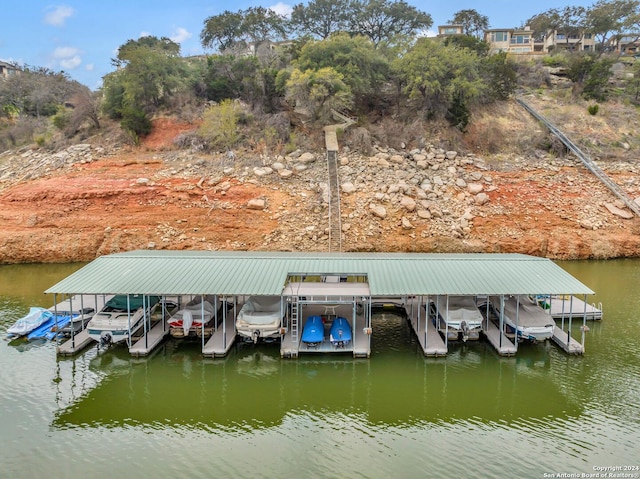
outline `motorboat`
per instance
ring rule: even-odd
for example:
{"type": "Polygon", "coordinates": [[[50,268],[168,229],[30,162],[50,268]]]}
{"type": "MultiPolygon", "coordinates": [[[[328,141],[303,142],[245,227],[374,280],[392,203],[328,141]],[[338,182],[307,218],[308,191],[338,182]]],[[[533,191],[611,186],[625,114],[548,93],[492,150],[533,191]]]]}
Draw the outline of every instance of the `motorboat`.
{"type": "Polygon", "coordinates": [[[352,339],[352,332],[351,327],[349,323],[346,318],[338,316],[332,322],[330,329],[330,341],[333,346],[337,348],[343,348],[349,345],[352,339]]]}
{"type": "MultiPolygon", "coordinates": [[[[202,300],[202,297],[197,297],[185,304],[184,308],[178,310],[167,320],[170,335],[175,338],[180,338],[203,335],[203,327],[208,330],[212,326],[215,316],[215,309],[209,298],[202,300]]],[[[223,309],[219,308],[219,315],[223,309]]]]}
{"type": "Polygon", "coordinates": [[[29,313],[15,322],[12,326],[7,329],[7,333],[10,338],[25,336],[32,332],[34,330],[54,317],[54,314],[49,310],[39,307],[31,307],[29,313]]]}
{"type": "Polygon", "coordinates": [[[527,340],[535,342],[549,339],[553,336],[555,325],[554,319],[536,302],[528,296],[510,297],[504,299],[502,310],[500,297],[492,297],[490,300],[491,307],[495,310],[496,316],[499,320],[501,312],[504,314],[504,321],[508,328],[513,332],[517,330],[517,336],[519,340],[527,340]]]}
{"type": "Polygon", "coordinates": [[[116,344],[129,339],[133,336],[143,327],[145,318],[154,313],[160,303],[160,297],[135,294],[136,295],[115,295],[105,303],[104,307],[94,315],[87,325],[88,336],[102,345],[116,344]]]}
{"type": "Polygon", "coordinates": [[[479,339],[482,326],[483,317],[476,304],[473,296],[447,296],[438,296],[430,305],[431,310],[430,314],[437,329],[450,340],[455,340],[462,339],[463,341],[479,339]]]}
{"type": "Polygon", "coordinates": [[[259,340],[270,341],[279,339],[281,335],[281,321],[283,315],[281,309],[281,300],[280,296],[250,296],[243,305],[238,313],[236,320],[236,330],[238,335],[247,341],[259,342],[259,340]]]}
{"type": "Polygon", "coordinates": [[[316,347],[324,341],[324,323],[321,316],[315,315],[308,317],[303,327],[301,340],[309,347],[316,347]]]}

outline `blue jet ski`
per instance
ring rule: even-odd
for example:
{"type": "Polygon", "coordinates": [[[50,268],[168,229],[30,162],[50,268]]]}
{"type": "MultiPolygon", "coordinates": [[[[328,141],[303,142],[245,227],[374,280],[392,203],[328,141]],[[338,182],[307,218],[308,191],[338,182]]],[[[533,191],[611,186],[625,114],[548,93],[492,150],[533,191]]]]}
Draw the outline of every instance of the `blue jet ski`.
{"type": "Polygon", "coordinates": [[[346,318],[342,317],[336,317],[333,321],[332,325],[330,329],[330,341],[333,346],[341,348],[347,346],[351,342],[352,338],[352,333],[351,328],[346,318]]]}
{"type": "Polygon", "coordinates": [[[302,337],[302,341],[310,347],[315,347],[322,343],[324,339],[324,325],[321,316],[309,316],[307,319],[303,328],[302,337]]]}

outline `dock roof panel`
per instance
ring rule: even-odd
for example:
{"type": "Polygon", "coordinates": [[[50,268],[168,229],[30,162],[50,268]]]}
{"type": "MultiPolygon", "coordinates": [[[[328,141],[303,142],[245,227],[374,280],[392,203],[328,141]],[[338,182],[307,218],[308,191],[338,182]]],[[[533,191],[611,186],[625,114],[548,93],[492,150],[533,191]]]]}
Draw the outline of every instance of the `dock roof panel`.
{"type": "Polygon", "coordinates": [[[442,254],[420,253],[343,253],[152,251],[142,250],[100,257],[48,289],[46,293],[83,294],[211,294],[242,295],[281,295],[289,274],[311,275],[315,274],[326,275],[336,274],[367,275],[372,296],[393,296],[439,294],[459,295],[512,294],[592,294],[594,292],[549,259],[519,254],[442,254]]]}

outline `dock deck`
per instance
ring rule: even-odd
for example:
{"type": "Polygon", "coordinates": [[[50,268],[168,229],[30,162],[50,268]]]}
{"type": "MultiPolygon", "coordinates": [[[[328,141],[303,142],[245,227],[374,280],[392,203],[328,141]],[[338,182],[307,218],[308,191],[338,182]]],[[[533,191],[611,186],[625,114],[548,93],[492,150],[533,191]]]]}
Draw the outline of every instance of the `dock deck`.
{"type": "Polygon", "coordinates": [[[492,322],[485,319],[483,323],[483,332],[485,336],[500,355],[505,356],[511,356],[516,354],[517,350],[515,345],[505,334],[500,331],[499,327],[492,322]]]}
{"type": "Polygon", "coordinates": [[[233,314],[228,313],[223,323],[221,322],[217,329],[211,336],[204,346],[202,352],[205,357],[223,357],[227,355],[236,338],[235,325],[235,318],[233,314]]]}
{"type": "Polygon", "coordinates": [[[57,354],[63,356],[72,356],[79,353],[85,349],[90,345],[96,342],[90,338],[86,329],[84,329],[70,338],[66,341],[60,344],[57,348],[57,354]]]}
{"type": "Polygon", "coordinates": [[[598,308],[593,304],[589,304],[574,296],[559,296],[553,295],[549,301],[548,297],[544,299],[544,306],[551,316],[555,319],[581,319],[585,318],[588,320],[601,320],[603,316],[602,307],[598,308]]]}
{"type": "Polygon", "coordinates": [[[169,332],[169,328],[164,324],[162,320],[159,320],[145,335],[132,345],[129,349],[130,355],[138,357],[148,355],[166,336],[169,332]]]}
{"type": "Polygon", "coordinates": [[[420,320],[418,321],[417,311],[418,312],[417,303],[414,303],[412,308],[411,302],[407,307],[407,316],[421,346],[425,355],[431,357],[446,356],[448,351],[444,340],[437,330],[433,322],[427,319],[425,310],[422,308],[420,320]]]}
{"type": "Polygon", "coordinates": [[[294,358],[300,353],[350,353],[355,357],[370,357],[371,350],[370,345],[370,336],[364,333],[365,323],[365,319],[363,314],[356,314],[355,324],[353,324],[353,315],[351,307],[343,305],[337,306],[309,305],[304,307],[304,313],[299,317],[301,318],[298,330],[298,345],[292,340],[290,327],[287,331],[281,341],[281,357],[289,357],[294,358]],[[352,340],[349,345],[342,347],[336,347],[332,345],[329,339],[329,333],[330,325],[325,323],[325,330],[324,339],[322,343],[314,347],[310,347],[301,341],[302,331],[304,323],[304,318],[313,315],[325,315],[328,314],[345,317],[351,326],[352,332],[352,340]]]}
{"type": "MultiPolygon", "coordinates": [[[[88,332],[84,329],[90,318],[84,319],[80,329],[70,328],[71,337],[59,345],[56,349],[58,355],[65,356],[72,356],[82,351],[94,342],[88,335],[88,332]]],[[[112,297],[111,295],[106,296],[102,295],[86,295],[81,298],[78,296],[74,296],[57,304],[49,309],[52,311],[73,311],[85,308],[91,308],[95,311],[102,309],[106,301],[112,297]]]]}
{"type": "Polygon", "coordinates": [[[553,342],[554,342],[563,349],[566,353],[571,354],[579,355],[584,353],[584,349],[581,343],[580,343],[559,327],[555,325],[554,332],[552,338],[553,342]]]}

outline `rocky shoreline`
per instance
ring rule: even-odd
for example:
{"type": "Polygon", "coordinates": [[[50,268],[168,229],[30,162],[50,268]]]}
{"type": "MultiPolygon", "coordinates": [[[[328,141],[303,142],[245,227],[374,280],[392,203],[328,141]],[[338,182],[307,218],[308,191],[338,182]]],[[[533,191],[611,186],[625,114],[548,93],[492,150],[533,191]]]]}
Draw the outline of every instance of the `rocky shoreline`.
{"type": "MultiPolygon", "coordinates": [[[[155,151],[110,149],[85,143],[52,154],[38,148],[0,154],[0,206],[3,231],[0,235],[0,263],[88,261],[99,255],[130,249],[235,249],[321,251],[328,249],[328,189],[325,153],[296,151],[286,156],[208,155],[185,150],[155,151]]],[[[473,155],[444,150],[428,144],[421,148],[400,150],[376,146],[369,156],[343,149],[339,155],[339,180],[341,187],[342,239],[343,251],[518,252],[559,259],[634,257],[640,254],[640,221],[573,157],[558,159],[542,153],[533,158],[473,155]]],[[[639,168],[631,162],[602,163],[598,165],[634,198],[640,196],[639,168]]]]}

